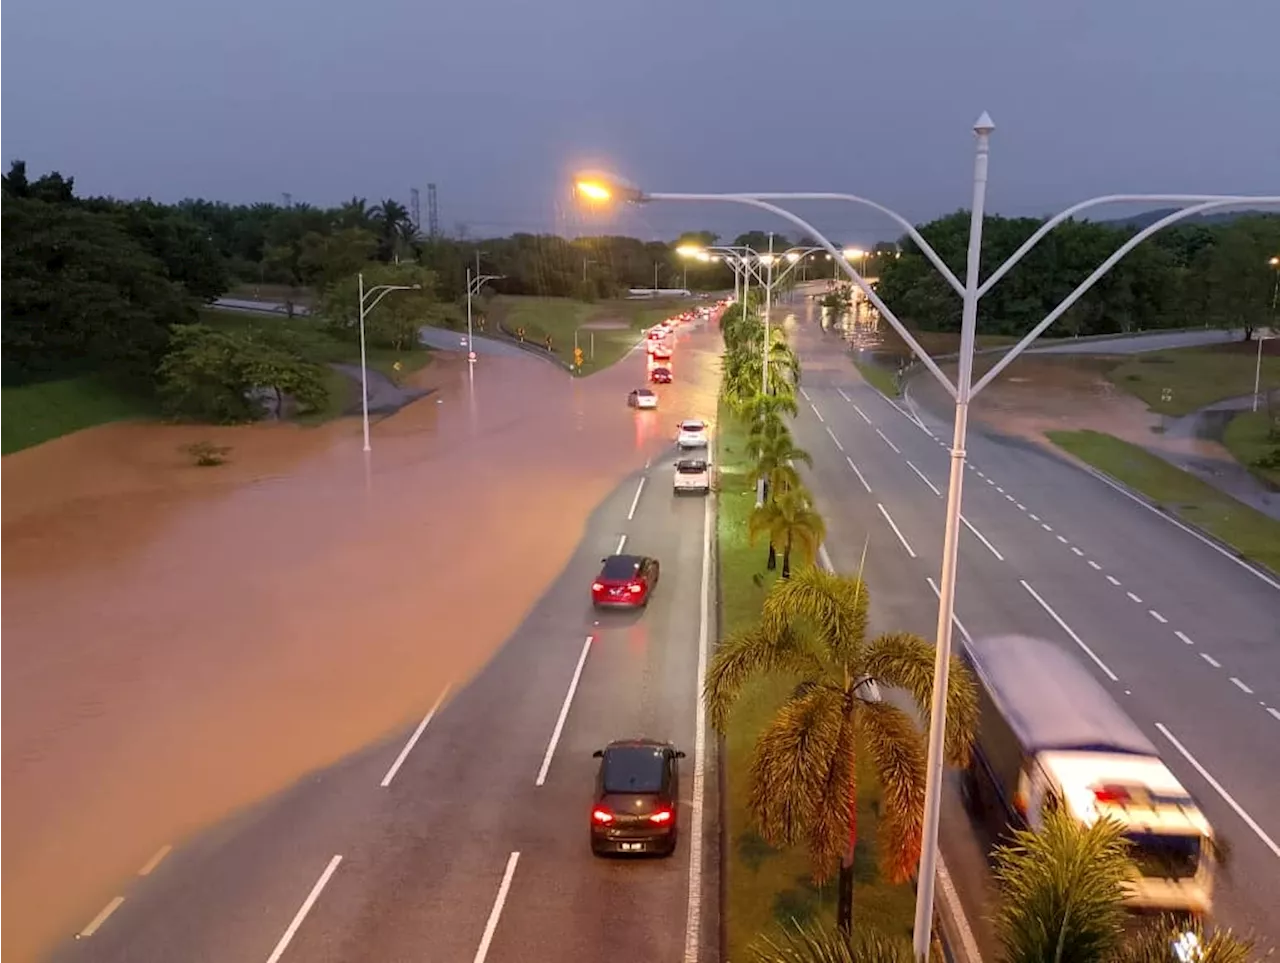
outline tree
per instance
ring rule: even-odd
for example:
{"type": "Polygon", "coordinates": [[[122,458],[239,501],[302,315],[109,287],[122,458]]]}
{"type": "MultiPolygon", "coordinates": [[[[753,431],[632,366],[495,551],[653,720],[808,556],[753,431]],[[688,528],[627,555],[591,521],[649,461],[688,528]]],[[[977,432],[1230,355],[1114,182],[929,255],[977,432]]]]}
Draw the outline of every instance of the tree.
{"type": "Polygon", "coordinates": [[[760,432],[748,436],[746,453],[754,462],[750,476],[753,482],[765,481],[770,498],[801,486],[800,480],[795,465],[797,461],[812,466],[812,458],[808,452],[796,446],[788,428],[780,421],[763,423],[760,432]]]}
{"type": "Polygon", "coordinates": [[[814,510],[807,492],[802,487],[794,487],[780,494],[775,493],[765,504],[755,508],[749,518],[749,537],[753,545],[760,534],[767,534],[769,542],[769,569],[775,566],[775,546],[781,544],[783,551],[782,579],[791,578],[791,560],[793,549],[800,548],[805,564],[812,564],[826,535],[825,523],[820,514],[814,510]]]}
{"type": "Polygon", "coordinates": [[[358,227],[346,227],[329,234],[311,232],[303,236],[299,243],[297,262],[297,273],[301,281],[322,291],[334,284],[357,273],[370,262],[378,248],[378,239],[371,231],[358,227]]]}
{"type": "Polygon", "coordinates": [[[902,939],[895,939],[873,932],[860,931],[850,936],[838,930],[831,930],[820,924],[805,927],[787,927],[779,938],[761,937],[751,946],[750,951],[757,963],[914,963],[912,944],[902,939]]]}
{"type": "MultiPolygon", "coordinates": [[[[418,329],[432,321],[439,309],[434,296],[435,278],[432,272],[414,264],[387,265],[374,263],[366,267],[363,273],[366,293],[381,285],[419,286],[415,289],[392,292],[379,300],[376,295],[366,298],[365,327],[366,339],[369,344],[404,351],[418,347],[418,329]]],[[[359,310],[359,288],[357,276],[351,275],[332,285],[326,291],[320,306],[320,314],[335,333],[353,340],[358,336],[359,310]]]]}
{"type": "MultiPolygon", "coordinates": [[[[868,681],[904,689],[926,717],[931,697],[934,655],[931,643],[908,633],[889,633],[867,640],[869,597],[863,580],[808,566],[789,579],[775,582],[764,600],[760,624],[722,639],[703,685],[709,718],[720,733],[745,686],[760,678],[784,676],[799,683],[757,739],[751,767],[749,807],[763,839],[776,846],[806,843],[817,881],[825,880],[839,863],[838,925],[846,935],[852,931],[853,857],[857,836],[855,763],[860,752],[867,752],[884,788],[881,851],[886,876],[900,882],[910,878],[918,862],[923,814],[925,759],[923,736],[912,717],[894,705],[873,699],[868,681]]],[[[966,765],[976,723],[976,693],[970,672],[956,657],[950,669],[946,755],[951,764],[966,765]]]]}
{"type": "Polygon", "coordinates": [[[389,262],[398,253],[406,226],[413,227],[408,212],[404,205],[389,197],[373,208],[370,216],[378,236],[379,258],[389,262]]]}
{"type": "Polygon", "coordinates": [[[1127,939],[1111,963],[1167,963],[1171,958],[1170,948],[1175,945],[1194,945],[1197,951],[1185,958],[1200,963],[1249,963],[1254,959],[1252,942],[1238,937],[1229,929],[1216,929],[1210,935],[1205,932],[1202,924],[1196,923],[1189,926],[1184,922],[1174,919],[1160,919],[1153,925],[1146,927],[1127,939]]]}

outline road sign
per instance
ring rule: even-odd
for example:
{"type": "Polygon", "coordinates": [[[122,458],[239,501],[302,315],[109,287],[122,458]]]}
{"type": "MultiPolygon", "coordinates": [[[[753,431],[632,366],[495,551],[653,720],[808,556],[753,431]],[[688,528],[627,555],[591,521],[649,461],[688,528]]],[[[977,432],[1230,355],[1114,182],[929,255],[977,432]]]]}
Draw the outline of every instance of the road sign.
{"type": "Polygon", "coordinates": [[[574,365],[580,368],[583,364],[583,352],[581,348],[574,348],[574,365]]]}
{"type": "Polygon", "coordinates": [[[1161,395],[1161,401],[1167,404],[1173,401],[1173,388],[1163,388],[1161,395]]]}

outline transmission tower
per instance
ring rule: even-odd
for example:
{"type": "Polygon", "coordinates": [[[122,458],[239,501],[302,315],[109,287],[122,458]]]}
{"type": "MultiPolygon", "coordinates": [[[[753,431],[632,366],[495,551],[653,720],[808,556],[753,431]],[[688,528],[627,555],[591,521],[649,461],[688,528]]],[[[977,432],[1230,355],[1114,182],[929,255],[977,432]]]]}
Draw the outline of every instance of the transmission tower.
{"type": "Polygon", "coordinates": [[[420,233],[421,227],[420,191],[416,188],[412,188],[410,196],[410,211],[411,219],[415,232],[420,233]]]}
{"type": "Polygon", "coordinates": [[[289,192],[282,192],[283,206],[286,208],[292,208],[292,194],[289,192]]]}
{"type": "Polygon", "coordinates": [[[433,183],[429,183],[427,188],[428,194],[428,234],[433,240],[438,239],[440,234],[439,225],[439,215],[437,193],[437,185],[433,183]]]}

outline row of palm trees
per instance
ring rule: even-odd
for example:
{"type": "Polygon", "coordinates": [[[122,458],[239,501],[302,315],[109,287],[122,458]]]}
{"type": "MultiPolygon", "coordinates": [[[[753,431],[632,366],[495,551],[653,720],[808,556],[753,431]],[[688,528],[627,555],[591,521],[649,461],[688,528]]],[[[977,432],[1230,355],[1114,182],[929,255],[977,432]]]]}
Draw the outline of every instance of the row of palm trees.
{"type": "MultiPolygon", "coordinates": [[[[748,524],[752,541],[767,538],[769,570],[782,552],[782,571],[763,599],[759,622],[722,638],[703,685],[711,725],[723,734],[740,696],[756,682],[783,677],[791,689],[757,738],[750,766],[748,807],[760,836],[773,847],[805,846],[816,883],[837,875],[837,928],[795,926],[774,937],[763,934],[752,949],[760,963],[895,963],[912,959],[909,941],[853,928],[854,853],[857,841],[858,760],[868,760],[883,793],[876,843],[883,877],[898,884],[912,879],[920,854],[925,784],[925,747],[922,726],[931,698],[934,652],[931,642],[910,633],[888,632],[868,639],[869,593],[861,575],[840,575],[815,564],[827,529],[795,466],[812,460],[794,441],[787,419],[795,416],[801,365],[780,331],[770,334],[768,391],[760,390],[767,343],[754,304],[732,306],[723,314],[722,396],[733,416],[745,423],[758,501],[748,524]],[[882,688],[903,692],[914,713],[882,698],[882,688]]],[[[1164,921],[1135,937],[1125,937],[1124,883],[1132,871],[1120,827],[1108,820],[1087,828],[1063,814],[1055,814],[1041,833],[1019,832],[995,851],[996,876],[1003,898],[993,920],[1004,963],[1164,963],[1172,958],[1173,923],[1164,921]]],[[[967,765],[977,725],[977,682],[958,657],[951,664],[945,756],[950,765],[967,765]]],[[[1201,939],[1197,963],[1242,963],[1250,959],[1251,945],[1221,931],[1201,939]]]]}

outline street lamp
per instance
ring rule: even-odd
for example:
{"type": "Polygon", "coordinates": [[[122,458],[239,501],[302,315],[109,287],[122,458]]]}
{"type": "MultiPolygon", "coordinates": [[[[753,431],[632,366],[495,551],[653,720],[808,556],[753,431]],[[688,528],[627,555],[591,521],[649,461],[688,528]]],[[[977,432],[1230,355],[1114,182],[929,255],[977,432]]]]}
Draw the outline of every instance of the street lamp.
{"type": "Polygon", "coordinates": [[[469,364],[474,364],[476,357],[473,340],[472,301],[473,295],[477,294],[483,285],[488,281],[501,279],[505,277],[500,275],[481,275],[477,273],[474,277],[469,266],[466,274],[467,288],[466,292],[467,308],[467,335],[468,357],[469,364]]]}
{"type": "Polygon", "coordinates": [[[1280,205],[1280,196],[1128,194],[1097,197],[1078,203],[1047,220],[1027,241],[983,282],[978,282],[990,139],[995,124],[985,111],[973,126],[976,142],[971,215],[965,283],[961,282],[906,217],[870,199],[843,193],[748,193],[724,194],[649,193],[599,172],[585,173],[578,181],[579,196],[598,204],[612,200],[634,202],[665,201],[734,203],[770,211],[815,239],[906,343],[919,360],[956,401],[938,611],[935,667],[930,717],[925,803],[914,928],[914,956],[927,959],[931,938],[933,898],[938,857],[937,840],[943,770],[942,758],[946,721],[946,699],[950,662],[968,411],[972,397],[993,380],[1135,246],[1159,230],[1193,215],[1224,208],[1280,205]],[[1108,203],[1176,204],[1177,209],[1134,234],[1051,311],[974,385],[972,378],[978,301],[1054,227],[1086,209],[1108,203]],[[804,219],[773,202],[782,201],[840,201],[872,207],[897,222],[953,290],[963,298],[961,340],[957,380],[953,383],[836,247],[804,219]]]}
{"type": "Polygon", "coordinates": [[[363,450],[367,452],[371,451],[368,402],[367,359],[365,331],[365,316],[384,297],[393,291],[414,290],[421,290],[421,284],[405,285],[378,285],[366,291],[364,287],[363,275],[361,271],[358,275],[359,305],[359,329],[361,364],[362,410],[363,432],[363,450]]]}

